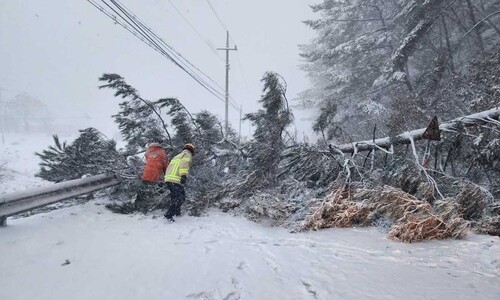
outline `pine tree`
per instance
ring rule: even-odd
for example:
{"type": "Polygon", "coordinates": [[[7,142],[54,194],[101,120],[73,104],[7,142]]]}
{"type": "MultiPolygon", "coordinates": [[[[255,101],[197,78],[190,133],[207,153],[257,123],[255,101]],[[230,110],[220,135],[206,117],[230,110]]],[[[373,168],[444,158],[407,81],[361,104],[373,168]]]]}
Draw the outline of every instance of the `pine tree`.
{"type": "Polygon", "coordinates": [[[168,98],[164,99],[160,99],[154,103],[160,108],[168,108],[166,115],[170,117],[171,126],[175,130],[173,138],[172,144],[179,147],[189,142],[189,143],[194,142],[194,138],[197,132],[196,132],[198,128],[192,115],[178,99],[174,98],[168,98]]]}
{"type": "Polygon", "coordinates": [[[49,146],[48,149],[35,154],[41,158],[40,169],[36,176],[52,182],[58,182],[81,178],[83,175],[96,175],[109,172],[117,171],[125,165],[125,159],[116,149],[116,143],[112,140],[107,140],[96,128],[88,128],[80,131],[80,136],[70,144],[61,143],[57,135],[53,136],[54,142],[54,146],[49,146]]]}
{"type": "Polygon", "coordinates": [[[262,188],[277,183],[277,172],[281,154],[285,147],[284,138],[285,129],[293,122],[293,115],[288,105],[286,94],[286,85],[279,74],[271,72],[267,72],[261,81],[264,83],[263,94],[260,101],[262,108],[255,113],[248,114],[244,117],[251,121],[253,125],[256,129],[253,135],[253,140],[250,146],[249,156],[251,161],[251,173],[243,185],[238,189],[242,192],[252,192],[248,189],[262,188]]]}
{"type": "MultiPolygon", "coordinates": [[[[140,149],[144,148],[146,144],[155,141],[167,145],[173,146],[170,134],[165,121],[161,116],[161,111],[156,103],[150,101],[142,98],[136,89],[126,83],[123,77],[117,74],[103,74],[98,80],[108,83],[98,88],[109,88],[115,90],[115,96],[127,99],[119,104],[120,109],[119,113],[113,116],[119,128],[122,135],[127,143],[127,149],[129,153],[136,153],[140,149]]],[[[166,101],[171,98],[161,100],[166,101]]]]}
{"type": "Polygon", "coordinates": [[[398,5],[394,2],[382,2],[374,0],[333,1],[329,0],[317,5],[312,6],[313,11],[321,15],[321,19],[314,21],[305,21],[307,25],[317,32],[317,37],[308,45],[301,45],[302,55],[307,61],[303,68],[313,80],[314,88],[301,94],[303,98],[322,112],[314,129],[318,132],[329,132],[329,138],[333,138],[334,133],[340,133],[335,129],[340,123],[343,128],[353,131],[352,134],[362,134],[363,129],[372,127],[374,123],[360,124],[351,120],[372,119],[376,116],[380,117],[385,111],[384,106],[380,99],[381,93],[371,93],[371,87],[377,78],[381,76],[385,62],[390,58],[395,42],[388,18],[397,10],[398,5]],[[328,123],[324,123],[325,119],[330,119],[328,123]]]}
{"type": "Polygon", "coordinates": [[[386,135],[390,126],[397,133],[404,129],[407,121],[423,122],[433,115],[438,115],[448,120],[464,113],[464,106],[458,91],[471,89],[466,79],[471,62],[488,57],[489,53],[495,53],[500,37],[500,27],[496,24],[500,16],[500,3],[496,1],[464,0],[449,1],[439,0],[384,1],[376,0],[325,0],[311,8],[320,16],[318,20],[304,22],[317,32],[317,37],[308,45],[302,45],[302,56],[307,60],[303,67],[313,82],[313,88],[302,93],[303,103],[307,106],[316,108],[320,113],[314,129],[327,138],[342,142],[371,138],[372,129],[376,125],[381,134],[386,135]]]}
{"type": "Polygon", "coordinates": [[[223,127],[220,120],[213,114],[208,111],[204,110],[195,115],[195,121],[199,128],[201,135],[204,139],[199,142],[203,143],[207,143],[211,141],[216,142],[222,141],[224,137],[223,131],[223,127]]]}

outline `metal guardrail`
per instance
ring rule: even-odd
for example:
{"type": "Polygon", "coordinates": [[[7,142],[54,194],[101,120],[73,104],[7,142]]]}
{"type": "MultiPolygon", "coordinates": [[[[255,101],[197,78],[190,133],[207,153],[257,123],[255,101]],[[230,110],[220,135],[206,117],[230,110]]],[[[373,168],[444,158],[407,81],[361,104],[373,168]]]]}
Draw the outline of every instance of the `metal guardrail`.
{"type": "Polygon", "coordinates": [[[1,195],[0,196],[0,226],[6,226],[6,221],[7,217],[31,210],[67,199],[97,191],[106,188],[117,185],[121,182],[115,175],[109,175],[104,174],[58,183],[49,186],[1,195]]]}

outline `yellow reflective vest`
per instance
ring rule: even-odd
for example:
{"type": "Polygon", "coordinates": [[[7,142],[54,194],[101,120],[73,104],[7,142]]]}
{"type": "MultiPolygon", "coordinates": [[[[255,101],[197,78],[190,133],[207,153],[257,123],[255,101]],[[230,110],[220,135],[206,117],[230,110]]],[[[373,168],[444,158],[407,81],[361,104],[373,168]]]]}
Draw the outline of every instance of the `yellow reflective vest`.
{"type": "Polygon", "coordinates": [[[192,153],[188,150],[184,150],[172,159],[169,164],[166,170],[164,178],[165,182],[169,182],[173,183],[180,184],[181,176],[188,175],[192,160],[192,153]]]}

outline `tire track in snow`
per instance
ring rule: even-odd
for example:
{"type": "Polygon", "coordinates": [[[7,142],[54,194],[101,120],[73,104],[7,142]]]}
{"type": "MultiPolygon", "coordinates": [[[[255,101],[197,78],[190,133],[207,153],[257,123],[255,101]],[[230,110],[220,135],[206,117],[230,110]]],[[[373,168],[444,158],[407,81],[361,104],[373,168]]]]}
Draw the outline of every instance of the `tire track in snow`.
{"type": "Polygon", "coordinates": [[[405,245],[385,239],[382,234],[369,230],[328,230],[311,233],[290,234],[286,230],[268,227],[215,212],[208,217],[181,217],[178,222],[167,225],[156,219],[140,219],[138,215],[124,216],[115,214],[89,203],[84,205],[12,221],[9,227],[0,229],[0,258],[0,269],[8,270],[8,276],[0,272],[0,298],[37,299],[90,299],[207,299],[364,299],[368,298],[417,299],[500,299],[500,279],[498,267],[500,260],[500,239],[474,235],[463,241],[426,242],[419,244],[405,245]],[[64,259],[70,259],[71,265],[64,268],[59,267],[64,259]],[[95,288],[81,290],[81,281],[95,288]],[[52,290],[53,282],[64,288],[52,290]],[[138,292],[137,286],[147,287],[138,292]],[[23,274],[30,274],[29,282],[23,274]]]}
{"type": "Polygon", "coordinates": [[[307,291],[314,299],[318,299],[318,296],[316,291],[312,288],[311,284],[310,284],[307,282],[303,280],[301,280],[302,284],[303,284],[307,291]]]}

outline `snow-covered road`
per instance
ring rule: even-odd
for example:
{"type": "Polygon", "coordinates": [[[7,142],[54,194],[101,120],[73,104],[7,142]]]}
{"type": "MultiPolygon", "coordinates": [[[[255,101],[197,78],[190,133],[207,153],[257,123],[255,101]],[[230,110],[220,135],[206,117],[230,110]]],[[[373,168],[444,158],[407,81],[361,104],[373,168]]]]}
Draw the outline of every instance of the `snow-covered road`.
{"type": "Polygon", "coordinates": [[[375,229],[337,229],[295,234],[280,228],[273,228],[215,211],[204,217],[181,217],[176,223],[168,224],[159,218],[154,219],[150,216],[112,214],[97,201],[25,218],[9,220],[9,227],[0,228],[0,299],[281,299],[500,299],[500,238],[474,235],[463,241],[446,240],[412,244],[403,244],[391,241],[375,229]]]}

